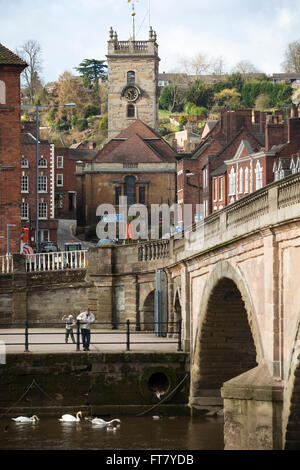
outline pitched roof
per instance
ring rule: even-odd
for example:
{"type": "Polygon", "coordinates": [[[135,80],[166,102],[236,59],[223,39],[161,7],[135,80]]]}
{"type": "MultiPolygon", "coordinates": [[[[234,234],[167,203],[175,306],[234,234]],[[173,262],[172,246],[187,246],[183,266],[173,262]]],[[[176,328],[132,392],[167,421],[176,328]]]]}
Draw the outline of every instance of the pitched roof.
{"type": "Polygon", "coordinates": [[[1,44],[0,45],[0,65],[18,65],[27,66],[27,63],[11,51],[1,44]]]}
{"type": "Polygon", "coordinates": [[[126,162],[141,163],[153,163],[170,162],[174,163],[176,160],[176,153],[172,147],[153,130],[140,120],[135,120],[129,127],[125,129],[119,134],[108,142],[96,155],[94,159],[95,162],[104,163],[122,163],[126,162]]]}

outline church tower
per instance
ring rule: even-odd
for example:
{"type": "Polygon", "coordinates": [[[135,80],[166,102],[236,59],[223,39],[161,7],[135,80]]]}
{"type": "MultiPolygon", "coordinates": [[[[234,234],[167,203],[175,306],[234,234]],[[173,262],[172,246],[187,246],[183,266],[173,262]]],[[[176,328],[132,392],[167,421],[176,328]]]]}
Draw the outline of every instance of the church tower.
{"type": "Polygon", "coordinates": [[[115,33],[111,27],[110,34],[110,38],[108,42],[108,52],[107,56],[108,68],[108,138],[110,139],[114,137],[129,126],[134,121],[139,119],[155,130],[158,130],[158,68],[159,64],[158,49],[156,34],[150,26],[149,37],[148,41],[135,41],[134,36],[128,41],[119,41],[116,31],[115,33]]]}

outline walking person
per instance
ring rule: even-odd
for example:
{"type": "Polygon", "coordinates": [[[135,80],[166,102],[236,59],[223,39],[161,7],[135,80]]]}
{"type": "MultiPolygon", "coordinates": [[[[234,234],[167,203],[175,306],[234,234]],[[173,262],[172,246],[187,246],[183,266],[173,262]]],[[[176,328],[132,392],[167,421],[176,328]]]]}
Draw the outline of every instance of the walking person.
{"type": "Polygon", "coordinates": [[[90,325],[95,322],[95,318],[93,314],[90,310],[88,307],[86,310],[78,315],[77,318],[80,322],[82,338],[83,350],[85,351],[89,351],[90,341],[90,325]]]}
{"type": "Polygon", "coordinates": [[[62,318],[63,322],[65,320],[66,325],[65,338],[65,343],[69,343],[68,342],[69,335],[71,338],[73,343],[75,344],[75,340],[73,330],[74,324],[75,326],[75,322],[72,315],[64,315],[62,318]]]}

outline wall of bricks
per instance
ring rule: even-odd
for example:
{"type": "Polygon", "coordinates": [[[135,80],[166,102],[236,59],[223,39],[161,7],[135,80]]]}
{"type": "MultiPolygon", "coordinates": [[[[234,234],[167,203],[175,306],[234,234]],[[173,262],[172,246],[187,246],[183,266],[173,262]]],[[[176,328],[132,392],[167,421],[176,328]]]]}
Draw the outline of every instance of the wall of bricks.
{"type": "Polygon", "coordinates": [[[22,66],[0,66],[0,80],[4,82],[6,87],[6,104],[0,104],[0,255],[6,253],[7,230],[7,224],[14,224],[17,226],[10,229],[10,252],[19,252],[20,248],[21,219],[20,214],[20,116],[20,74],[23,68],[22,66]]]}

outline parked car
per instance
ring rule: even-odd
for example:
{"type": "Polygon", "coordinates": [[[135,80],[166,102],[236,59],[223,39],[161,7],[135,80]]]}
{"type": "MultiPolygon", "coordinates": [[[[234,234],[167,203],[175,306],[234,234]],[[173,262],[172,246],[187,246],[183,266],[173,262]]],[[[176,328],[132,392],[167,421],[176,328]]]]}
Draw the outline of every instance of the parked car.
{"type": "Polygon", "coordinates": [[[54,252],[58,252],[59,250],[58,246],[55,242],[49,241],[45,241],[47,242],[42,242],[39,244],[40,250],[40,252],[45,253],[54,252]]]}

